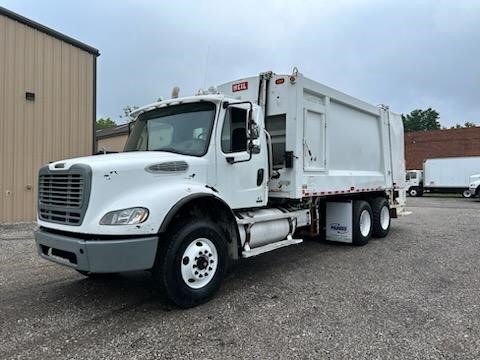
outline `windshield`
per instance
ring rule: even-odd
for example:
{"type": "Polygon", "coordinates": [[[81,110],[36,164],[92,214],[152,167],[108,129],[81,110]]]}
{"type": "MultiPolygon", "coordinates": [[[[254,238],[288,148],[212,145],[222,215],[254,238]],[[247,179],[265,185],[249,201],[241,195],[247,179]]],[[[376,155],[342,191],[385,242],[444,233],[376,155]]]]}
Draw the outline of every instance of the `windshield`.
{"type": "Polygon", "coordinates": [[[195,156],[203,156],[207,151],[215,116],[215,104],[208,102],[200,102],[196,103],[184,104],[170,106],[150,111],[139,116],[125,146],[125,151],[164,151],[195,156]]]}

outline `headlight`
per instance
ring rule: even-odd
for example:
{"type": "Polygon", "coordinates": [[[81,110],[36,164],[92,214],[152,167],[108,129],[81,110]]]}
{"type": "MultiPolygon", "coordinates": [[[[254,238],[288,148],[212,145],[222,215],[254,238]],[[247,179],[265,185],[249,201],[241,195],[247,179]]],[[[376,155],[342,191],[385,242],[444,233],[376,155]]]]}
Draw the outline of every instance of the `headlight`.
{"type": "Polygon", "coordinates": [[[138,224],[144,222],[148,217],[149,213],[148,209],[139,207],[134,207],[110,212],[104,215],[100,221],[100,225],[129,225],[138,224]]]}

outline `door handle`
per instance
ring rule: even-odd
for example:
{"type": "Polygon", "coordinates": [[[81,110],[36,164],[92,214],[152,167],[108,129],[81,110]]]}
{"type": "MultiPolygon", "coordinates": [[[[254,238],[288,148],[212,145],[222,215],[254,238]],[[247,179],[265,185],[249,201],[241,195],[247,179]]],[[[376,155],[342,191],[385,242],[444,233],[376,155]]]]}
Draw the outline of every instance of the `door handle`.
{"type": "Polygon", "coordinates": [[[264,169],[262,168],[263,169],[258,169],[257,172],[257,186],[258,186],[262,185],[264,178],[264,169]]]}

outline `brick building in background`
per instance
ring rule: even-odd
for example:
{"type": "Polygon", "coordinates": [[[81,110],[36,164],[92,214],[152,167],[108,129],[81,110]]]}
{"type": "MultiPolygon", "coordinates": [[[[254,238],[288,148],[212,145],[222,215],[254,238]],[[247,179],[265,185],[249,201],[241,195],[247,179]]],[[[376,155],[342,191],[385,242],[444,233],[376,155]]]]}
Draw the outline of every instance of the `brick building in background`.
{"type": "Polygon", "coordinates": [[[471,156],[480,156],[480,127],[468,128],[428,131],[422,131],[406,133],[404,138],[405,146],[406,169],[422,169],[424,160],[431,158],[471,156]]]}

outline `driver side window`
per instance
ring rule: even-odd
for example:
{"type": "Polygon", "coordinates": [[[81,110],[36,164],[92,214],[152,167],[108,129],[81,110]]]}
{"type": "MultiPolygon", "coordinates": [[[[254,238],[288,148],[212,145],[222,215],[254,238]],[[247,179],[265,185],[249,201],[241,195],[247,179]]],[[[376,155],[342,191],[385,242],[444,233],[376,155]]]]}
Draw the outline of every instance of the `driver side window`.
{"type": "Polygon", "coordinates": [[[242,152],[247,150],[247,130],[246,126],[247,122],[247,110],[233,107],[230,107],[227,112],[224,123],[221,136],[221,145],[223,153],[229,153],[242,152]]]}

